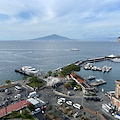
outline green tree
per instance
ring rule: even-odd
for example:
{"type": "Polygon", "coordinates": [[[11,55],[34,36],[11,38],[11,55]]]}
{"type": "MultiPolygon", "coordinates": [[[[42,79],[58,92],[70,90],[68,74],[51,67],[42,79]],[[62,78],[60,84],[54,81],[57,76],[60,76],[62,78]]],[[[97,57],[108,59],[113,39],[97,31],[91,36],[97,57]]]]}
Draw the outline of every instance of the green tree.
{"type": "Polygon", "coordinates": [[[12,82],[10,80],[6,80],[5,83],[10,84],[12,82]]]}
{"type": "Polygon", "coordinates": [[[65,85],[64,83],[64,88],[69,89],[71,87],[70,83],[66,83],[65,85]]]}
{"type": "Polygon", "coordinates": [[[33,104],[29,104],[28,107],[31,111],[34,111],[35,110],[35,106],[33,104]]]}
{"type": "Polygon", "coordinates": [[[51,76],[52,72],[53,71],[48,71],[48,75],[51,76]]]}
{"type": "Polygon", "coordinates": [[[25,76],[21,79],[26,80],[27,80],[27,76],[25,76]]]}

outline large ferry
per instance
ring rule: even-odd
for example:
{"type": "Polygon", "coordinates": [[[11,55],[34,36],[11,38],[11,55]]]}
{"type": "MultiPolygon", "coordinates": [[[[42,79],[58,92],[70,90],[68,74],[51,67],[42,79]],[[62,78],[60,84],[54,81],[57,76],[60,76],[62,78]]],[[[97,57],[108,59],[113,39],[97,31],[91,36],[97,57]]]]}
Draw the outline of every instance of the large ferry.
{"type": "Polygon", "coordinates": [[[39,70],[35,70],[37,69],[30,67],[32,66],[24,66],[20,69],[27,74],[36,74],[40,71],[39,70]]]}

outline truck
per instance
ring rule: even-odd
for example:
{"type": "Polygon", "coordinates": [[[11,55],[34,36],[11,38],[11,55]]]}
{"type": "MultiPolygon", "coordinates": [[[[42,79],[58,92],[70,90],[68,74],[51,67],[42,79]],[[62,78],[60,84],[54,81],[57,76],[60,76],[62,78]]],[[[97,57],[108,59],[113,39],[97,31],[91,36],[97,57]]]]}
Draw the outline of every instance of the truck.
{"type": "Polygon", "coordinates": [[[37,95],[36,91],[32,92],[31,92],[28,97],[28,98],[32,98],[37,96],[37,95]]]}

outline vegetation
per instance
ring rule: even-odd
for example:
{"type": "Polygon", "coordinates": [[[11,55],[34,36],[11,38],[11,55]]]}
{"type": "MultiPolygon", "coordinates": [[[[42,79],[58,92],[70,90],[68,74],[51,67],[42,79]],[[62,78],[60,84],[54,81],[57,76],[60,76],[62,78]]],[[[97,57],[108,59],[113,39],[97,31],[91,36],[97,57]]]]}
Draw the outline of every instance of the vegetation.
{"type": "Polygon", "coordinates": [[[88,93],[90,94],[85,94],[85,96],[96,96],[96,93],[88,93]]]}
{"type": "Polygon", "coordinates": [[[71,89],[75,87],[79,90],[82,91],[82,87],[73,80],[71,80],[71,81],[64,84],[64,88],[69,89],[71,89]]]}
{"type": "Polygon", "coordinates": [[[20,112],[14,111],[12,111],[12,114],[11,112],[8,118],[9,119],[13,119],[18,118],[27,119],[34,120],[34,119],[29,113],[27,110],[23,110],[21,115],[20,112]]]}
{"type": "Polygon", "coordinates": [[[26,80],[27,80],[27,76],[25,76],[21,79],[26,80]]]}
{"type": "Polygon", "coordinates": [[[31,111],[34,111],[35,110],[35,106],[33,104],[29,104],[28,107],[31,111]]]}
{"type": "Polygon", "coordinates": [[[78,90],[82,91],[82,87],[78,84],[76,86],[78,90]]]}
{"type": "Polygon", "coordinates": [[[12,82],[10,80],[6,80],[5,83],[10,84],[12,82]]]}
{"type": "Polygon", "coordinates": [[[72,65],[69,65],[63,68],[63,69],[60,74],[63,76],[65,76],[71,74],[71,72],[76,71],[80,71],[80,67],[74,64],[70,64],[72,65]]]}
{"type": "Polygon", "coordinates": [[[36,76],[34,76],[30,78],[29,81],[31,83],[26,84],[34,88],[36,87],[40,87],[43,86],[43,81],[39,78],[36,76]]]}
{"type": "Polygon", "coordinates": [[[57,116],[55,112],[51,111],[47,113],[45,117],[46,119],[47,120],[61,120],[61,119],[58,115],[57,116]]]}
{"type": "Polygon", "coordinates": [[[52,72],[53,71],[48,71],[48,76],[51,76],[52,72]]]}
{"type": "Polygon", "coordinates": [[[29,77],[33,77],[34,75],[35,74],[31,73],[30,72],[29,77]]]}

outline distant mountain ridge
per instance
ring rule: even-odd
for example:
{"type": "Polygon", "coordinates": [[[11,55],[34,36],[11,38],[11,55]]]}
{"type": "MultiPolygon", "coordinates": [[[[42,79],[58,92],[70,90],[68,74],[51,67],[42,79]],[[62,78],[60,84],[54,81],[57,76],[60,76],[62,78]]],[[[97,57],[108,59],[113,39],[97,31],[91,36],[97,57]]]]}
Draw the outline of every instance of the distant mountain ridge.
{"type": "Polygon", "coordinates": [[[117,40],[117,42],[120,42],[120,37],[118,37],[117,40]]]}
{"type": "Polygon", "coordinates": [[[33,40],[49,40],[47,41],[56,40],[71,40],[71,39],[66,37],[60,36],[56,34],[51,34],[53,35],[50,35],[38,38],[32,39],[33,40]]]}

